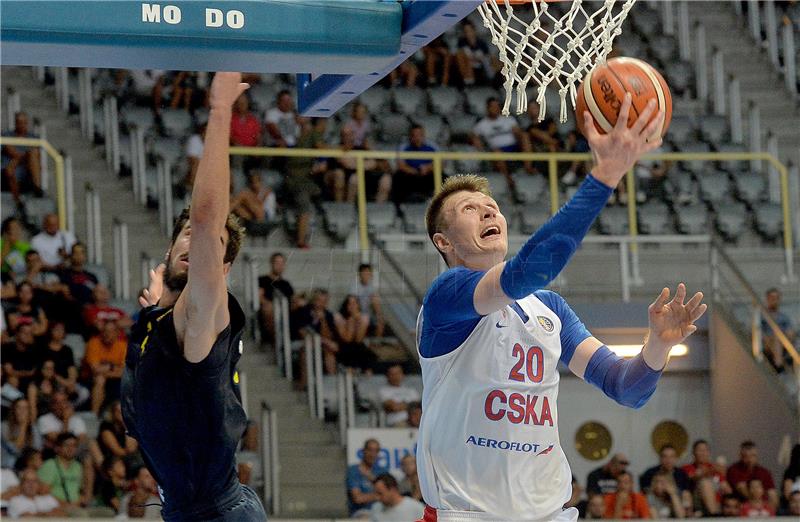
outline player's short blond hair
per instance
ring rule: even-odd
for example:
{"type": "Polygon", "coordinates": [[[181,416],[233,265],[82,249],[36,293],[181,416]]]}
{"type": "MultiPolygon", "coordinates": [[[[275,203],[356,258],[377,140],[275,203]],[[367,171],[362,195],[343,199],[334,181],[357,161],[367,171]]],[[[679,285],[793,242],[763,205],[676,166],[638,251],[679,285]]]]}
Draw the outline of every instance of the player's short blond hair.
{"type": "MultiPolygon", "coordinates": [[[[464,191],[469,192],[478,192],[488,196],[492,197],[488,179],[484,177],[473,174],[467,174],[450,177],[446,180],[441,189],[434,197],[431,201],[426,211],[426,228],[430,239],[433,243],[433,236],[447,227],[443,217],[444,213],[443,210],[446,199],[455,193],[464,191]]],[[[440,252],[444,259],[444,254],[440,252]]]]}

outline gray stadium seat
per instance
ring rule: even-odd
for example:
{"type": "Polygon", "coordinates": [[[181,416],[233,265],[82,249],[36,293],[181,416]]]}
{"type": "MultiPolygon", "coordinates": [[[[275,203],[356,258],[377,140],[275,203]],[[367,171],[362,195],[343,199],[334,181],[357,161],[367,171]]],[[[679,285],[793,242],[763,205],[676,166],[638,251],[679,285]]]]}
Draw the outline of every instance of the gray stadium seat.
{"type": "Polygon", "coordinates": [[[609,235],[619,235],[628,234],[629,230],[628,221],[628,209],[625,207],[606,207],[601,213],[598,220],[599,228],[601,233],[609,235]]]}
{"type": "Polygon", "coordinates": [[[421,88],[398,88],[394,90],[394,102],[396,107],[400,113],[410,116],[416,115],[425,112],[425,108],[426,98],[425,93],[421,88]]]}
{"type": "Polygon", "coordinates": [[[743,231],[747,220],[747,208],[742,204],[733,203],[727,204],[719,208],[717,214],[716,219],[717,229],[727,240],[735,242],[739,237],[743,231]]]}
{"type": "Polygon", "coordinates": [[[382,117],[381,128],[381,140],[392,143],[400,143],[408,136],[408,132],[410,127],[410,123],[408,119],[405,115],[397,114],[387,114],[382,117]]]}
{"type": "Polygon", "coordinates": [[[633,25],[640,34],[649,36],[660,32],[661,26],[661,16],[657,10],[642,5],[640,6],[630,12],[631,21],[633,25]]]}
{"type": "Polygon", "coordinates": [[[160,157],[167,161],[171,166],[175,166],[183,155],[184,151],[180,138],[165,138],[161,137],[155,140],[154,140],[151,146],[151,151],[156,157],[160,157]]]}
{"type": "Polygon", "coordinates": [[[390,103],[390,91],[379,86],[375,86],[363,92],[359,97],[358,100],[365,105],[370,113],[376,115],[381,114],[390,103]]]}
{"type": "MultiPolygon", "coordinates": [[[[679,152],[690,153],[706,153],[711,152],[711,150],[707,143],[695,142],[693,143],[687,143],[680,146],[678,150],[679,152]]],[[[682,162],[684,168],[697,175],[707,169],[711,164],[711,162],[707,160],[691,160],[682,162]]]]}
{"type": "Polygon", "coordinates": [[[550,210],[549,205],[544,202],[535,202],[537,203],[525,204],[518,206],[519,222],[519,232],[524,235],[531,235],[549,219],[550,215],[550,210]]]}
{"type": "Polygon", "coordinates": [[[718,170],[707,169],[697,175],[697,179],[700,191],[701,198],[705,201],[716,205],[722,202],[730,193],[730,182],[727,174],[718,170]]]}
{"type": "Polygon", "coordinates": [[[323,209],[328,232],[342,240],[347,237],[356,224],[356,212],[353,203],[345,203],[327,202],[322,204],[323,209]]]}
{"type": "Polygon", "coordinates": [[[485,116],[486,112],[486,101],[491,97],[502,99],[502,98],[496,90],[490,87],[477,87],[466,90],[466,100],[470,112],[481,117],[485,116]]]}
{"type": "Polygon", "coordinates": [[[777,204],[760,204],[754,209],[755,229],[766,239],[772,241],[777,240],[782,232],[783,215],[781,205],[777,204]]]}
{"type": "Polygon", "coordinates": [[[90,264],[87,263],[86,268],[87,271],[95,275],[99,283],[107,287],[110,287],[110,276],[107,269],[104,265],[90,264]]]}
{"type": "MultiPolygon", "coordinates": [[[[443,165],[443,169],[447,175],[474,173],[481,171],[481,161],[474,159],[458,159],[460,160],[445,161],[443,165]]],[[[476,152],[475,148],[469,145],[456,145],[450,148],[454,152],[476,152]]]]}
{"type": "Polygon", "coordinates": [[[428,115],[414,118],[414,123],[421,125],[425,130],[427,141],[440,144],[445,144],[449,142],[448,129],[441,116],[435,115],[428,115]]]}
{"type": "Polygon", "coordinates": [[[6,192],[2,192],[0,195],[0,214],[2,214],[2,220],[3,220],[16,214],[16,204],[13,197],[11,193],[6,192]]]}
{"type": "Polygon", "coordinates": [[[666,188],[672,202],[684,202],[696,199],[695,194],[697,193],[696,184],[690,172],[680,169],[672,169],[669,173],[666,182],[666,188]]]}
{"type": "Polygon", "coordinates": [[[64,341],[64,344],[68,346],[72,349],[76,366],[80,366],[86,350],[85,346],[85,342],[83,338],[80,334],[66,334],[64,341]]]}
{"type": "Polygon", "coordinates": [[[614,40],[613,48],[622,56],[640,56],[644,54],[646,49],[646,45],[635,33],[622,31],[624,32],[614,40]]]}
{"type": "Polygon", "coordinates": [[[473,128],[479,119],[475,116],[467,114],[455,113],[446,117],[449,124],[451,137],[454,140],[459,139],[463,141],[473,132],[473,128]]]}
{"type": "Polygon", "coordinates": [[[502,174],[494,172],[484,174],[489,183],[494,199],[498,201],[506,200],[510,199],[508,184],[506,178],[502,174]]]}
{"type": "MultiPolygon", "coordinates": [[[[722,160],[718,162],[720,168],[732,173],[749,169],[749,161],[744,160],[722,160]]],[[[748,152],[744,145],[731,143],[726,143],[717,146],[716,148],[718,152],[727,153],[731,153],[748,152]]]]}
{"type": "Polygon", "coordinates": [[[412,234],[425,232],[425,215],[427,207],[427,203],[404,203],[401,207],[405,232],[412,234]]]}
{"type": "MultiPolygon", "coordinates": [[[[47,196],[39,198],[33,197],[24,197],[24,206],[27,217],[29,221],[38,225],[42,222],[43,217],[48,214],[56,212],[56,202],[47,196]]],[[[16,207],[12,204],[11,206],[12,210],[16,207]]]]}
{"type": "Polygon", "coordinates": [[[742,201],[753,207],[755,203],[763,199],[767,186],[767,179],[761,174],[756,172],[742,171],[733,174],[733,178],[737,197],[742,201]]]}
{"type": "Polygon", "coordinates": [[[367,203],[367,219],[369,230],[378,233],[383,233],[392,231],[395,227],[397,223],[397,214],[395,205],[389,202],[383,203],[376,203],[367,203]]]}
{"type": "Polygon", "coordinates": [[[703,139],[710,144],[722,144],[730,141],[730,134],[728,124],[728,120],[725,116],[713,115],[706,115],[699,119],[700,133],[703,139]]]}
{"type": "Polygon", "coordinates": [[[521,202],[526,203],[540,202],[544,200],[548,192],[547,182],[543,175],[531,175],[523,171],[518,175],[515,174],[514,178],[516,185],[516,194],[521,202]]]}
{"type": "Polygon", "coordinates": [[[639,229],[642,233],[651,235],[670,234],[673,232],[672,219],[669,209],[666,204],[659,201],[651,201],[646,204],[638,206],[638,221],[639,229]]]}
{"type": "Polygon", "coordinates": [[[683,234],[693,235],[706,233],[708,230],[708,211],[704,204],[693,204],[686,206],[676,207],[675,211],[678,231],[683,234]]]}
{"type": "Polygon", "coordinates": [[[275,102],[277,94],[280,89],[278,85],[259,83],[251,86],[247,91],[250,98],[258,111],[263,112],[273,105],[275,102]]]}
{"type": "Polygon", "coordinates": [[[192,128],[192,121],[191,116],[188,111],[180,109],[164,109],[161,114],[162,122],[165,132],[170,136],[182,137],[188,134],[192,128]]]}
{"type": "Polygon", "coordinates": [[[696,131],[694,122],[691,117],[673,115],[673,117],[666,135],[667,140],[673,144],[679,147],[684,144],[691,142],[695,137],[696,131]]]}
{"type": "Polygon", "coordinates": [[[460,109],[463,102],[463,98],[461,94],[456,88],[450,87],[436,87],[428,89],[428,93],[430,105],[433,112],[443,116],[447,116],[460,109]]]}
{"type": "Polygon", "coordinates": [[[360,376],[356,378],[355,383],[356,391],[360,405],[372,410],[377,410],[382,409],[379,392],[381,388],[387,384],[386,376],[381,375],[373,375],[369,376],[360,376]]]}
{"type": "Polygon", "coordinates": [[[650,38],[650,44],[649,46],[651,54],[662,64],[670,63],[677,56],[678,48],[678,44],[676,39],[674,36],[666,35],[660,35],[650,38]]]}
{"type": "Polygon", "coordinates": [[[671,91],[675,94],[682,95],[691,89],[694,84],[694,69],[692,63],[684,61],[674,61],[665,65],[663,71],[671,91]]]}
{"type": "Polygon", "coordinates": [[[129,127],[135,126],[142,129],[147,133],[154,127],[154,116],[151,109],[143,107],[128,106],[121,110],[119,115],[122,123],[129,127]]]}

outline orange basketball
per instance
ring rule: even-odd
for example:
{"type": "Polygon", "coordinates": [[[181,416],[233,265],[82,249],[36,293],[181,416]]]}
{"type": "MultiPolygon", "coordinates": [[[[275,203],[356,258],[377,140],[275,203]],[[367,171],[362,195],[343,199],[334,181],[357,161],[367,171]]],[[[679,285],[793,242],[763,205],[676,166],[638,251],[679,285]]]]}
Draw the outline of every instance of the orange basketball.
{"type": "Polygon", "coordinates": [[[670,123],[672,114],[672,100],[669,88],[664,79],[658,71],[644,61],[632,58],[619,57],[608,60],[605,64],[599,65],[589,72],[578,89],[576,107],[578,129],[585,135],[583,113],[587,110],[592,114],[597,130],[601,133],[609,132],[615,124],[626,92],[631,92],[632,104],[628,119],[628,126],[632,126],[651,98],[657,100],[657,106],[652,118],[656,118],[658,109],[665,110],[665,118],[662,128],[654,134],[653,138],[664,135],[670,123]]]}

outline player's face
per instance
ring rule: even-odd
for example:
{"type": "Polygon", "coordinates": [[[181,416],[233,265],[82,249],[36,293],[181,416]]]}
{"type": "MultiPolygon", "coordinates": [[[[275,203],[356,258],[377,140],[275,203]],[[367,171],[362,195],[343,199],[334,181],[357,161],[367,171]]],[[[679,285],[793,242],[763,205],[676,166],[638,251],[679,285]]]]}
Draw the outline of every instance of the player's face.
{"type": "Polygon", "coordinates": [[[494,199],[482,193],[465,191],[453,194],[446,200],[444,212],[445,229],[441,234],[446,241],[446,245],[437,243],[458,265],[462,264],[470,268],[486,270],[499,263],[505,258],[507,251],[507,222],[494,199]]]}
{"type": "MultiPolygon", "coordinates": [[[[188,280],[189,258],[189,253],[191,238],[191,226],[189,221],[187,220],[178,236],[171,246],[166,262],[166,270],[164,276],[165,285],[171,290],[176,291],[181,291],[185,287],[188,280]]],[[[224,229],[220,239],[224,248],[227,244],[229,235],[227,229],[224,229]]]]}

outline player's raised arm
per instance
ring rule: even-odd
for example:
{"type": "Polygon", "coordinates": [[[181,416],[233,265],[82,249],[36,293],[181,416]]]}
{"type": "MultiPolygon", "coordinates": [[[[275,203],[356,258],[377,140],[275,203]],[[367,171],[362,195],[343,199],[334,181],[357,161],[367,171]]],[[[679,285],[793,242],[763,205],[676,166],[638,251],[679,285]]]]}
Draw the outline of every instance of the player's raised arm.
{"type": "Polygon", "coordinates": [[[180,237],[191,238],[185,261],[188,265],[188,279],[186,287],[175,305],[175,325],[178,336],[183,345],[185,358],[191,362],[201,362],[208,354],[217,336],[227,325],[229,321],[225,275],[230,265],[224,262],[227,237],[226,227],[229,211],[230,172],[229,163],[230,126],[233,102],[250,86],[241,82],[241,73],[221,72],[215,75],[210,90],[210,111],[203,155],[201,159],[193,188],[189,220],[180,237]]]}
{"type": "Polygon", "coordinates": [[[607,395],[622,405],[637,408],[643,406],[654,392],[659,378],[668,361],[670,350],[697,330],[695,323],[706,311],[707,305],[702,303],[703,294],[699,291],[685,304],[686,288],[681,282],[672,301],[667,302],[671,291],[665,287],[654,303],[649,306],[649,330],[642,352],[632,359],[623,359],[615,354],[599,340],[590,336],[575,317],[571,322],[579,324],[585,334],[574,337],[572,342],[562,342],[562,359],[574,374],[599,388],[607,395]]]}

